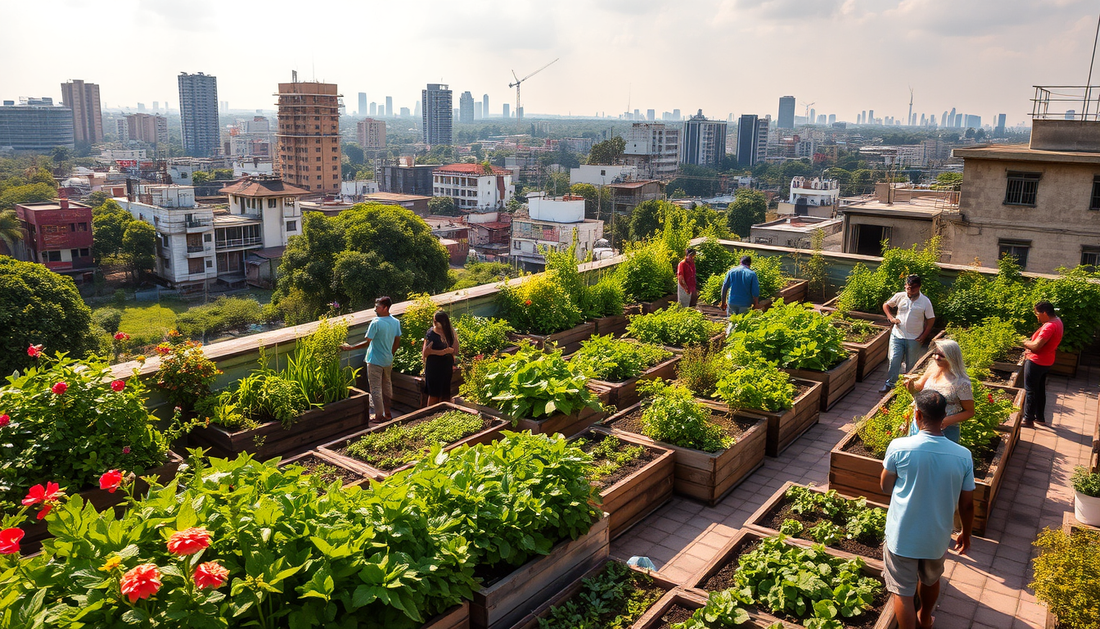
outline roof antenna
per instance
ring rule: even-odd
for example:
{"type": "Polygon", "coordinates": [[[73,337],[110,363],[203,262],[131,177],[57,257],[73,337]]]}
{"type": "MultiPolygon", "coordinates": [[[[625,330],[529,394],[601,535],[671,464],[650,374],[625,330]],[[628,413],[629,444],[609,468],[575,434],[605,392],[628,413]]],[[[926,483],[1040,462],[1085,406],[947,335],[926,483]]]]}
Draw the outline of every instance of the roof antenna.
{"type": "MultiPolygon", "coordinates": [[[[1091,97],[1091,79],[1094,65],[1097,46],[1097,41],[1100,40],[1100,18],[1098,18],[1098,23],[1096,36],[1094,36],[1094,47],[1092,52],[1092,56],[1090,60],[1090,67],[1088,77],[1085,88],[1085,96],[1083,120],[1088,120],[1088,114],[1089,104],[1091,97]]],[[[1095,117],[1100,116],[1100,112],[1099,112],[1093,116],[1095,117]]]]}

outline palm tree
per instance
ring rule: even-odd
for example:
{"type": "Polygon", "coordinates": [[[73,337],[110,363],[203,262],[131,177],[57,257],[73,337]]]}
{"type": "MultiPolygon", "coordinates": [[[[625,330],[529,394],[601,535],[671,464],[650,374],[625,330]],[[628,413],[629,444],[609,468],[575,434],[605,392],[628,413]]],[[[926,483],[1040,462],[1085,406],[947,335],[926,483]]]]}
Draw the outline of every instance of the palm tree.
{"type": "Polygon", "coordinates": [[[14,209],[0,211],[0,240],[5,243],[9,252],[14,256],[15,250],[15,243],[24,239],[24,233],[22,223],[17,217],[14,209]]]}

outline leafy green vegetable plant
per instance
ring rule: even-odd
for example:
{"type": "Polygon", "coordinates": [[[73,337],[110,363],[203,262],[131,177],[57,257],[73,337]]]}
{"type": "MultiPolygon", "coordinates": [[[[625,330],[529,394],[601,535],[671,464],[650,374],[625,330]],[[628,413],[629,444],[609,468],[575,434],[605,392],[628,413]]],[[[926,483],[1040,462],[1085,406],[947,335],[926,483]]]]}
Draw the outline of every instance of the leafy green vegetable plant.
{"type": "Polygon", "coordinates": [[[580,369],[563,358],[560,350],[545,352],[536,349],[527,342],[522,342],[518,352],[476,362],[470,374],[474,377],[463,384],[462,393],[476,403],[487,405],[499,409],[516,421],[525,418],[539,419],[559,413],[568,415],[586,408],[600,409],[599,402],[585,385],[587,379],[580,369]]]}
{"type": "Polygon", "coordinates": [[[452,410],[426,421],[413,424],[400,424],[391,426],[385,430],[368,433],[346,446],[347,454],[383,470],[392,469],[419,459],[427,449],[436,444],[449,445],[481,430],[484,422],[479,415],[456,410],[452,410]]]}
{"type": "Polygon", "coordinates": [[[739,359],[734,360],[736,366],[725,372],[716,384],[716,396],[725,401],[731,409],[752,409],[773,412],[789,409],[793,406],[795,390],[788,374],[779,370],[775,365],[754,354],[745,354],[739,359]]]}
{"type": "Polygon", "coordinates": [[[583,580],[581,590],[565,603],[551,608],[546,617],[539,619],[539,629],[627,629],[639,618],[663,595],[663,590],[653,585],[652,577],[617,561],[609,561],[601,573],[583,580]]]}
{"type": "Polygon", "coordinates": [[[804,525],[797,520],[791,519],[785,519],[782,523],[779,530],[782,534],[790,536],[800,536],[804,529],[804,525]]]}
{"type": "Polygon", "coordinates": [[[968,369],[981,376],[987,376],[993,363],[1004,360],[1012,348],[1021,346],[1022,339],[1010,323],[995,317],[988,317],[981,324],[967,328],[948,326],[945,334],[958,343],[962,352],[964,363],[968,369]]]}
{"type": "Polygon", "coordinates": [[[1071,482],[1075,490],[1087,496],[1094,497],[1100,497],[1100,473],[1090,473],[1087,467],[1077,465],[1071,478],[1071,482]]]}
{"type": "Polygon", "coordinates": [[[461,362],[468,362],[477,356],[490,356],[513,345],[509,335],[516,331],[506,320],[464,314],[452,321],[455,333],[459,340],[459,353],[456,359],[461,362]]]}
{"type": "Polygon", "coordinates": [[[517,331],[526,334],[548,335],[573,328],[583,321],[584,315],[561,284],[557,273],[552,270],[542,273],[529,276],[519,285],[501,284],[497,300],[500,314],[514,326],[517,331]]]}
{"type": "Polygon", "coordinates": [[[749,622],[751,618],[748,612],[744,607],[753,604],[752,599],[740,590],[731,589],[714,592],[710,592],[705,606],[696,610],[687,621],[673,625],[671,629],[715,629],[723,627],[735,627],[749,622]]]}
{"type": "Polygon", "coordinates": [[[823,518],[822,523],[803,532],[803,524],[795,520],[787,520],[780,531],[788,535],[808,538],[827,545],[833,545],[842,538],[857,540],[871,546],[879,546],[885,538],[886,511],[878,507],[868,506],[865,498],[845,499],[834,490],[820,492],[803,486],[793,485],[784,494],[789,503],[791,512],[812,520],[816,516],[823,518]]]}
{"type": "Polygon", "coordinates": [[[815,526],[810,528],[805,531],[806,535],[811,539],[821,544],[830,545],[834,544],[842,538],[842,531],[840,527],[828,521],[823,521],[815,526]]]}
{"type": "Polygon", "coordinates": [[[581,348],[570,358],[571,362],[589,378],[613,382],[620,382],[639,376],[646,370],[672,357],[673,353],[660,346],[627,339],[616,339],[609,335],[594,335],[588,340],[581,343],[581,348]]]}
{"type": "Polygon", "coordinates": [[[827,371],[849,357],[843,345],[843,333],[831,324],[831,318],[815,310],[809,304],[785,303],[779,298],[768,311],[753,310],[731,317],[735,330],[726,342],[738,353],[745,352],[758,355],[782,368],[827,371]]]}
{"type": "Polygon", "coordinates": [[[676,302],[664,309],[643,315],[631,315],[627,330],[629,336],[642,342],[677,347],[706,344],[710,338],[722,332],[723,327],[721,323],[708,320],[702,313],[695,309],[682,307],[676,302]]]}
{"type": "Polygon", "coordinates": [[[587,440],[582,438],[575,440],[575,444],[587,452],[592,458],[592,468],[590,472],[590,477],[593,482],[599,482],[604,478],[615,473],[624,466],[629,465],[645,453],[645,448],[640,445],[631,445],[614,436],[605,436],[590,448],[586,448],[587,440]]]}
{"type": "Polygon", "coordinates": [[[679,385],[670,385],[659,379],[639,382],[638,389],[641,393],[652,396],[642,415],[643,434],[655,440],[679,446],[713,453],[732,446],[735,441],[722,427],[710,421],[711,409],[697,402],[689,390],[679,385]]]}
{"type": "Polygon", "coordinates": [[[873,313],[881,312],[882,304],[894,294],[904,290],[904,279],[911,274],[918,274],[922,279],[922,292],[927,295],[936,311],[947,292],[941,280],[939,267],[940,245],[939,237],[934,237],[922,247],[915,245],[909,249],[883,247],[883,260],[875,271],[871,272],[863,264],[857,264],[848,278],[839,298],[837,307],[840,312],[846,313],[852,310],[873,313]]]}
{"type": "Polygon", "coordinates": [[[651,302],[669,294],[675,289],[675,269],[672,265],[673,255],[661,240],[654,239],[649,241],[627,247],[624,260],[616,267],[616,276],[623,289],[625,298],[629,302],[651,302]]]}

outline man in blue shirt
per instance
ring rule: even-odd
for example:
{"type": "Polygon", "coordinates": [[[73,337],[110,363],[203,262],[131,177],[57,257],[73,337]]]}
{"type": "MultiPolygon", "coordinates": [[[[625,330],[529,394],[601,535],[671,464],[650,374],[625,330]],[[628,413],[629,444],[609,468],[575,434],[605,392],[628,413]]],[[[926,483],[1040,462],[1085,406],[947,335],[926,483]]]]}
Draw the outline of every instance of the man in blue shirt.
{"type": "Polygon", "coordinates": [[[368,347],[365,359],[369,385],[371,402],[374,409],[376,421],[382,423],[391,419],[392,383],[391,378],[393,355],[400,345],[401,331],[400,321],[390,315],[391,297],[383,296],[375,300],[376,318],[370,322],[364,341],[353,345],[343,344],[342,349],[346,351],[354,350],[364,346],[368,347]]]}
{"type": "Polygon", "coordinates": [[[939,594],[945,556],[951,542],[956,506],[962,521],[962,531],[954,542],[954,551],[964,555],[969,548],[974,514],[973,495],[975,487],[971,451],[943,437],[941,424],[946,414],[946,401],[942,395],[930,389],[924,389],[915,396],[915,420],[921,431],[916,435],[894,439],[885,453],[880,481],[882,490],[891,494],[886,526],[886,541],[884,547],[884,577],[887,590],[893,594],[893,603],[899,629],[927,628],[932,626],[932,612],[939,594]]]}
{"type": "Polygon", "coordinates": [[[719,305],[725,308],[727,316],[743,313],[759,305],[759,285],[757,274],[751,268],[751,256],[745,256],[740,259],[740,264],[732,268],[727,272],[721,288],[721,301],[719,305]]]}

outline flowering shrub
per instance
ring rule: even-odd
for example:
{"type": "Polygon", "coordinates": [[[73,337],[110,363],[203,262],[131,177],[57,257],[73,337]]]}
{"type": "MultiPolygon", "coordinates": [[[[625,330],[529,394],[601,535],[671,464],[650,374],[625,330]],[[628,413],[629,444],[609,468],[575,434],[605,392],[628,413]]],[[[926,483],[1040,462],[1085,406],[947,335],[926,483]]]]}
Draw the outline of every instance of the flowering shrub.
{"type": "Polygon", "coordinates": [[[643,315],[631,316],[626,332],[630,337],[646,343],[679,347],[705,344],[711,338],[722,331],[723,326],[720,322],[710,321],[699,311],[692,308],[685,308],[676,303],[672,303],[667,308],[643,315]]]}
{"type": "Polygon", "coordinates": [[[201,344],[191,341],[178,344],[163,343],[156,348],[161,357],[161,361],[157,376],[157,384],[164,392],[170,404],[188,409],[193,408],[195,402],[209,394],[216,377],[223,373],[205,356],[201,344]]]}
{"type": "Polygon", "coordinates": [[[783,368],[827,371],[848,357],[848,351],[843,347],[844,333],[830,323],[830,318],[816,311],[808,304],[785,303],[779,298],[768,311],[753,310],[730,317],[736,331],[727,340],[739,351],[757,354],[783,368]]]}
{"type": "Polygon", "coordinates": [[[0,430],[0,513],[9,513],[30,487],[51,479],[74,493],[93,486],[104,469],[115,468],[142,471],[164,464],[166,458],[168,438],[156,428],[156,422],[145,406],[146,390],[139,378],[132,378],[120,388],[112,379],[109,364],[95,356],[78,362],[61,353],[50,359],[40,348],[33,347],[35,364],[26,371],[7,377],[8,384],[0,388],[0,414],[7,417],[0,430]]]}
{"type": "Polygon", "coordinates": [[[557,273],[552,271],[527,277],[522,284],[515,286],[505,284],[501,285],[498,295],[498,304],[502,317],[508,320],[520,333],[546,335],[570,329],[582,322],[583,318],[582,312],[573,302],[570,296],[560,284],[557,273]]]}
{"type": "Polygon", "coordinates": [[[518,353],[501,355],[495,358],[476,361],[472,370],[475,374],[462,385],[462,394],[473,402],[497,408],[516,420],[526,418],[542,418],[560,413],[569,415],[588,407],[598,409],[601,405],[585,385],[587,378],[579,368],[564,359],[560,350],[542,352],[525,341],[521,343],[518,353]]]}

